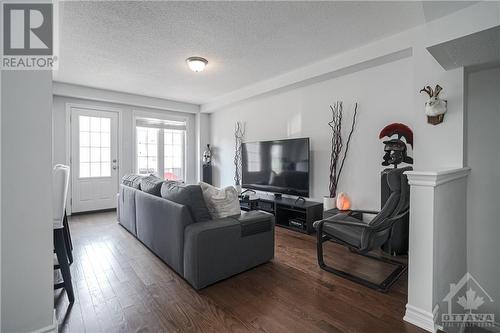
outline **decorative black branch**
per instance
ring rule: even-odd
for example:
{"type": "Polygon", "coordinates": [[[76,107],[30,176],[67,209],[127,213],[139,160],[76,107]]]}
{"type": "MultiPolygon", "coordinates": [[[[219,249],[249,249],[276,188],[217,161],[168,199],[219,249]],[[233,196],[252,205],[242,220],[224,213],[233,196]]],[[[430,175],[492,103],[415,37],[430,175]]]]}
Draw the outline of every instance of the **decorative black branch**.
{"type": "Polygon", "coordinates": [[[330,107],[332,114],[332,119],[328,124],[332,130],[331,145],[330,166],[329,189],[329,194],[331,198],[335,197],[337,190],[340,177],[347,155],[352,135],[354,131],[356,121],[358,104],[356,103],[350,132],[348,136],[344,152],[342,157],[343,142],[342,133],[343,103],[340,100],[334,104],[335,105],[330,107]],[[340,169],[338,166],[340,160],[340,169]]]}
{"type": "Polygon", "coordinates": [[[239,121],[237,121],[235,127],[235,154],[234,159],[235,171],[234,182],[235,180],[235,185],[241,185],[241,165],[242,161],[241,156],[242,158],[241,146],[244,139],[245,131],[245,124],[239,121]]]}

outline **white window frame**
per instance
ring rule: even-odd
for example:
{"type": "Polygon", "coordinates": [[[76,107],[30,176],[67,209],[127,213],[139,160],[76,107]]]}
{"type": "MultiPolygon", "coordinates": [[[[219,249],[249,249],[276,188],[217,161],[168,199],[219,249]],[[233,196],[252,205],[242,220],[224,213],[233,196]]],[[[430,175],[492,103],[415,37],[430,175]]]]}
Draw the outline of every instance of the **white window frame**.
{"type": "MultiPolygon", "coordinates": [[[[168,114],[133,110],[133,120],[132,125],[133,141],[132,156],[134,172],[138,172],[137,157],[137,133],[136,129],[137,120],[147,118],[169,121],[185,122],[186,128],[183,142],[184,148],[184,154],[182,162],[183,176],[183,181],[187,181],[187,166],[188,146],[189,124],[189,118],[187,117],[179,116],[168,114]]],[[[164,135],[159,135],[158,142],[158,150],[160,154],[158,156],[158,165],[161,178],[163,179],[164,169],[164,135]]]]}

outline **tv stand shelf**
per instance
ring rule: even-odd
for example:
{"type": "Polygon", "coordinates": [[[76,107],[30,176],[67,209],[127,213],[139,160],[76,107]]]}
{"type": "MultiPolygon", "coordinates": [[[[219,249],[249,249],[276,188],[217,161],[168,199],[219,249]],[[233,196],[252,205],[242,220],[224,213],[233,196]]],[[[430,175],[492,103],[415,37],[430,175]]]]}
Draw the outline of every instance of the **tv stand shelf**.
{"type": "Polygon", "coordinates": [[[317,202],[285,198],[262,198],[252,199],[252,200],[240,198],[240,206],[242,210],[262,210],[270,213],[274,215],[276,225],[282,227],[308,234],[314,232],[313,223],[314,222],[322,219],[323,209],[323,204],[317,202]]]}

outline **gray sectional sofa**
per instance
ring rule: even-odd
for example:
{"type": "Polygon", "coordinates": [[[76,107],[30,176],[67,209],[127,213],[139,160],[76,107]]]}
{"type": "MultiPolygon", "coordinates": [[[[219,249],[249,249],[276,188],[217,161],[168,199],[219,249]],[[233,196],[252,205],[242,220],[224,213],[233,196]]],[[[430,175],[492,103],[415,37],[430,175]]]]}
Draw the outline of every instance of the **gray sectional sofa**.
{"type": "Polygon", "coordinates": [[[274,216],[261,211],[242,212],[241,215],[199,222],[195,221],[190,207],[166,199],[160,196],[151,194],[132,187],[121,184],[119,190],[117,212],[119,223],[145,245],[196,289],[200,289],[221,280],[244,271],[271,260],[274,256],[274,216]]]}

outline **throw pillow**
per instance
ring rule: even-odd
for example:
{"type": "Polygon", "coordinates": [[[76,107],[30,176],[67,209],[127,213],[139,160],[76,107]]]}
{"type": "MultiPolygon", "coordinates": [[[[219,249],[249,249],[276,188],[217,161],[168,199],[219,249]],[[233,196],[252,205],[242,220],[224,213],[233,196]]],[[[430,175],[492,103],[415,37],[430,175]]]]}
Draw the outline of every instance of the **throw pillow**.
{"type": "Polygon", "coordinates": [[[195,222],[199,222],[211,220],[211,216],[204,200],[201,188],[199,185],[188,185],[174,181],[165,181],[161,188],[161,196],[166,199],[186,206],[188,207],[195,222]]]}
{"type": "Polygon", "coordinates": [[[161,179],[153,175],[149,175],[151,176],[142,177],[140,186],[141,190],[147,193],[152,194],[156,196],[161,196],[161,188],[164,181],[164,180],[161,179]]]}
{"type": "Polygon", "coordinates": [[[207,207],[213,219],[214,218],[222,218],[241,214],[241,209],[240,209],[238,193],[236,189],[232,185],[221,189],[206,183],[200,182],[200,184],[207,207]]]}
{"type": "Polygon", "coordinates": [[[135,174],[127,174],[122,177],[122,184],[136,189],[140,189],[140,187],[142,176],[135,174]]]}

